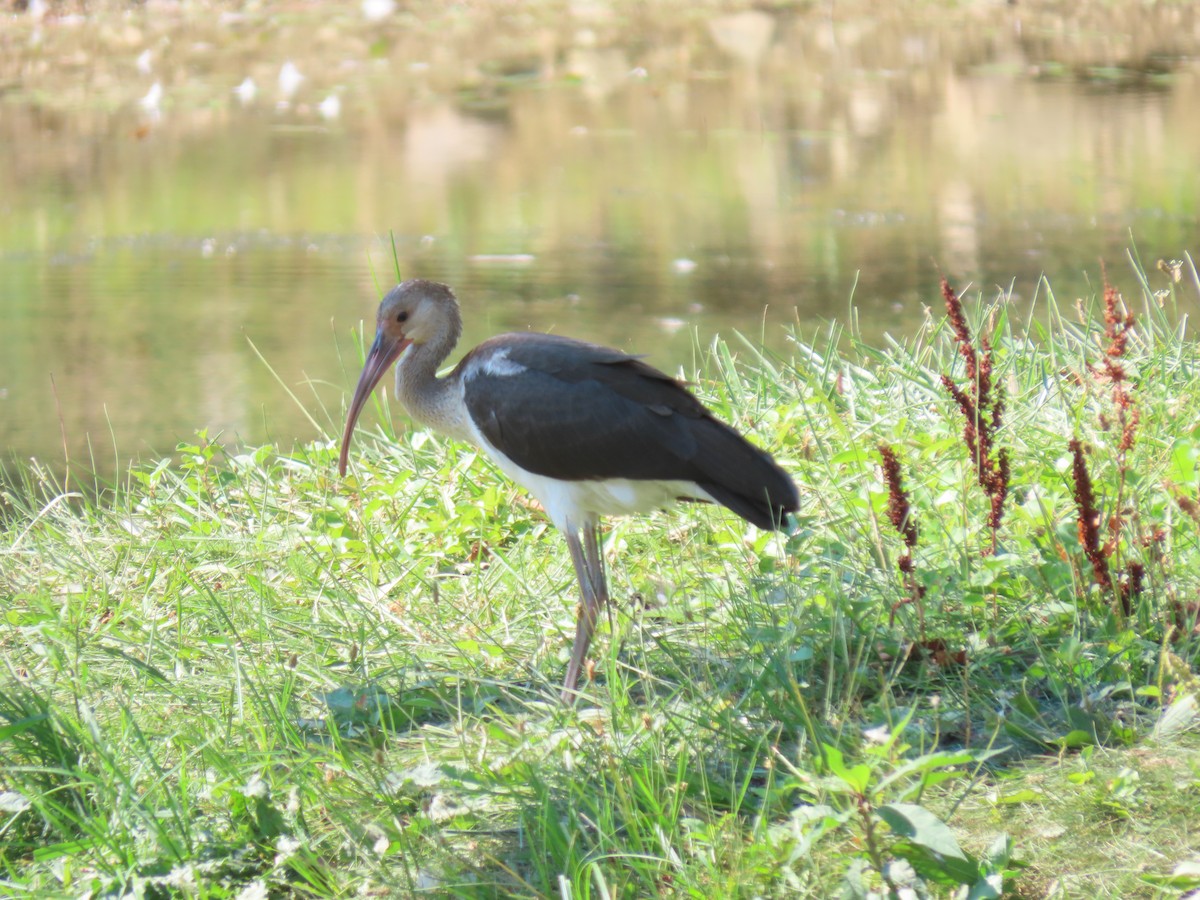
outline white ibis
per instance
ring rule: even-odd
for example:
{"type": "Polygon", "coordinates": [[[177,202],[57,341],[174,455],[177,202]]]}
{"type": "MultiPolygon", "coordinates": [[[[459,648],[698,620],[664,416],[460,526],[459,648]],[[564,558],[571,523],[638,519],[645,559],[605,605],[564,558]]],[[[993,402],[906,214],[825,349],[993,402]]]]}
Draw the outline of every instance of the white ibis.
{"type": "Polygon", "coordinates": [[[462,319],[455,295],[447,285],[415,278],[397,285],[383,297],[377,316],[377,332],[350,404],[339,456],[339,474],[345,474],[353,428],[372,390],[397,358],[395,395],[415,420],[480,448],[501,470],[529,489],[566,539],[582,594],[574,642],[561,696],[564,703],[572,702],[597,619],[608,598],[598,527],[600,516],[645,512],[683,499],[718,502],[760,528],[778,529],[785,515],[798,509],[798,492],[791,478],[766,454],[716,418],[680,382],[621,351],[549,334],[511,333],[490,338],[465,355],[449,375],[439,378],[435,372],[461,337],[462,319]]]}

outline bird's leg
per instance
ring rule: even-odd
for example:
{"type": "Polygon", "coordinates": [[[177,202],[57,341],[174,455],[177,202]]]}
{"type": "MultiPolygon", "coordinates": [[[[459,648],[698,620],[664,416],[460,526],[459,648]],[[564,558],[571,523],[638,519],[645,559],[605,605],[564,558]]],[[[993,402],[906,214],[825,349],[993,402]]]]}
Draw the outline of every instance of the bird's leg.
{"type": "Polygon", "coordinates": [[[587,563],[592,574],[593,588],[600,601],[600,607],[604,607],[609,599],[607,589],[604,562],[600,547],[599,532],[598,526],[591,526],[583,529],[583,545],[587,563]]]}
{"type": "Polygon", "coordinates": [[[606,611],[609,617],[610,629],[612,625],[612,614],[603,554],[599,526],[594,526],[583,530],[583,544],[588,564],[592,574],[593,586],[596,598],[596,614],[597,620],[601,611],[606,611]]]}
{"type": "Polygon", "coordinates": [[[567,530],[566,538],[582,593],[582,603],[580,607],[575,638],[561,696],[563,704],[571,704],[577,696],[576,688],[600,611],[607,602],[608,598],[602,558],[599,546],[598,529],[596,525],[587,525],[578,533],[567,530]]]}

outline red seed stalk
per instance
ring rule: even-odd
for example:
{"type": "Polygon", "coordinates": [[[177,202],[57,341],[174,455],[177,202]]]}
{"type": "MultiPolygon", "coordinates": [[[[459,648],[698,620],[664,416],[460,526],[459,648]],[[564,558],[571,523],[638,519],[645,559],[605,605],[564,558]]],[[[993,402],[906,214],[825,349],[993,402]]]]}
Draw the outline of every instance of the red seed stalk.
{"type": "Polygon", "coordinates": [[[917,581],[915,566],[912,555],[918,540],[918,531],[908,495],[903,486],[901,465],[895,451],[887,444],[879,444],[879,449],[882,459],[883,478],[888,489],[888,518],[903,539],[906,549],[896,563],[909,596],[893,606],[891,612],[892,623],[898,607],[906,603],[913,603],[917,610],[920,636],[923,643],[925,639],[925,621],[922,601],[927,589],[917,581]]]}
{"type": "Polygon", "coordinates": [[[1011,474],[1007,448],[995,448],[995,436],[1002,426],[1005,403],[1003,387],[993,383],[993,356],[991,344],[986,336],[980,338],[981,352],[976,351],[973,339],[960,299],[943,276],[940,283],[949,321],[965,365],[968,381],[965,389],[960,388],[947,373],[941,376],[942,383],[964,416],[963,439],[975,464],[977,481],[989,500],[988,526],[992,534],[992,554],[996,551],[1011,474]]]}

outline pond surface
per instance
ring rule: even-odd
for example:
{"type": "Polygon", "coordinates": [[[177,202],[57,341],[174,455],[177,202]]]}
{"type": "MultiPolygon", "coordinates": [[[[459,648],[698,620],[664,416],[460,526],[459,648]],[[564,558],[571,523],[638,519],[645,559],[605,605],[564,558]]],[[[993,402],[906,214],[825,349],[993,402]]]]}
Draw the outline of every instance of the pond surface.
{"type": "Polygon", "coordinates": [[[856,312],[866,338],[909,334],[937,299],[938,271],[987,301],[1008,292],[1024,313],[1048,296],[1043,273],[1062,308],[1096,296],[1101,258],[1125,296],[1142,303],[1128,253],[1138,254],[1154,290],[1171,290],[1181,313],[1197,306],[1196,285],[1172,282],[1155,264],[1195,255],[1200,235],[1200,17],[1194,4],[1017,5],[837,4],[740,12],[736,6],[578,2],[560,5],[415,3],[402,9],[374,0],[361,5],[260,3],[248,13],[201,4],[96,5],[86,20],[67,4],[5,17],[0,33],[0,464],[37,457],[52,472],[70,465],[113,479],[131,459],[164,456],[201,428],[232,442],[293,444],[336,433],[358,366],[355,336],[394,277],[391,237],[402,274],[445,280],[457,289],[467,318],[466,347],[498,330],[548,329],[643,353],[663,369],[690,372],[700,348],[737,330],[785,351],[787,323],[812,336],[856,312]]]}

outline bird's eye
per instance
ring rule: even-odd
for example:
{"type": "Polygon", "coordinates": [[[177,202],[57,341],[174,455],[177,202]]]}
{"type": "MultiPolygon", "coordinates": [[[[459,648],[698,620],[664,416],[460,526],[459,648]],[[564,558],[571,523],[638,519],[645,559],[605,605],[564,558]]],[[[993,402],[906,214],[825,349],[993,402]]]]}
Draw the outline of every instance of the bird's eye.
{"type": "Polygon", "coordinates": [[[407,321],[409,316],[407,311],[401,311],[396,317],[396,321],[402,323],[407,321]]]}

